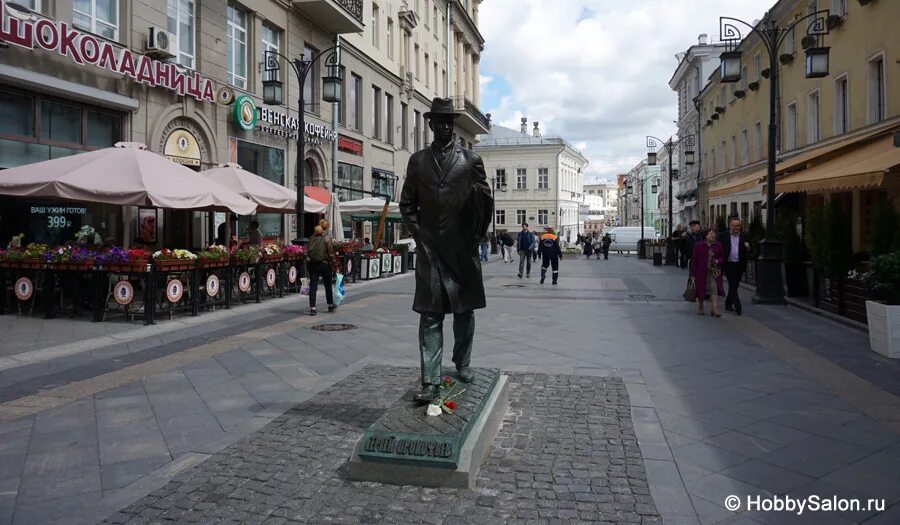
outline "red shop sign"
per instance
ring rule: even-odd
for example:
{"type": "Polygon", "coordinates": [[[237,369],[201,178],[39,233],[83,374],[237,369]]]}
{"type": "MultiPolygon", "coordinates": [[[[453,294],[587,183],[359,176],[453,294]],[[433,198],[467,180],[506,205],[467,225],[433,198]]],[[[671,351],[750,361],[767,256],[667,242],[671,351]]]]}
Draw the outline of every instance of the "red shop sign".
{"type": "Polygon", "coordinates": [[[363,143],[360,141],[343,135],[339,135],[338,140],[338,150],[361,156],[363,153],[363,143]]]}

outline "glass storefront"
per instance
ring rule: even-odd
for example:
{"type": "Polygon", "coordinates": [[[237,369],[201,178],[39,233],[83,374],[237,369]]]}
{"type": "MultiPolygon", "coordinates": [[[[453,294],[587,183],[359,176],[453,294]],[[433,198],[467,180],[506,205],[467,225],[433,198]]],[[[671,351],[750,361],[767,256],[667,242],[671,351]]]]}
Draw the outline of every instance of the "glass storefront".
{"type": "MultiPolygon", "coordinates": [[[[0,86],[0,169],[14,167],[63,157],[105,147],[109,147],[122,140],[122,116],[114,112],[24,91],[20,89],[0,86]]],[[[37,242],[55,245],[74,239],[74,233],[83,225],[93,226],[102,239],[110,238],[119,245],[123,243],[121,206],[41,200],[9,197],[0,197],[0,247],[5,247],[14,235],[25,233],[25,243],[37,242]]]]}
{"type": "MultiPolygon", "coordinates": [[[[237,145],[237,162],[244,169],[280,185],[284,185],[284,150],[238,140],[237,145]]],[[[274,213],[259,213],[256,217],[260,224],[260,230],[265,239],[278,240],[283,240],[283,215],[274,213]]],[[[242,240],[249,239],[249,231],[250,217],[241,217],[239,221],[239,235],[242,240]]]]}
{"type": "Polygon", "coordinates": [[[361,191],[356,191],[344,189],[339,189],[337,193],[340,201],[344,202],[347,201],[360,199],[364,197],[362,190],[364,189],[363,182],[363,167],[355,165],[339,162],[338,167],[337,185],[347,188],[359,189],[361,191]]]}
{"type": "Polygon", "coordinates": [[[372,177],[373,193],[376,193],[390,196],[391,201],[395,201],[397,197],[395,193],[397,179],[393,172],[386,171],[372,168],[372,177]]]}

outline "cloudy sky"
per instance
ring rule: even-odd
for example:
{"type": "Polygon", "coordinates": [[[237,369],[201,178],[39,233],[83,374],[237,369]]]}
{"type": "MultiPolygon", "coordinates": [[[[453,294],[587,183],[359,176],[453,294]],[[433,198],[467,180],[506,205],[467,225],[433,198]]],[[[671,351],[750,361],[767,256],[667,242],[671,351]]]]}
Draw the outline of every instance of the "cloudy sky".
{"type": "Polygon", "coordinates": [[[518,130],[521,116],[529,117],[529,129],[536,120],[545,136],[561,136],[581,149],[589,160],[588,177],[613,179],[617,173],[625,172],[646,154],[645,135],[666,138],[676,131],[677,97],[667,84],[677,65],[674,55],[695,44],[700,33],[708,33],[711,39],[718,39],[718,17],[722,15],[740,18],[751,22],[762,17],[775,0],[484,0],[480,5],[479,24],[486,42],[481,62],[481,110],[492,113],[492,122],[518,130]]]}

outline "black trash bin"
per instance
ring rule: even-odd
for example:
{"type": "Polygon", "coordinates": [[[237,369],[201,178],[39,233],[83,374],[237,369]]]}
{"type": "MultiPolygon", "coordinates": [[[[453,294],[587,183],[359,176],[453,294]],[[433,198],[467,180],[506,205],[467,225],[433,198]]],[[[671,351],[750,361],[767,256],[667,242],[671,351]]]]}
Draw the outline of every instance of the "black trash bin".
{"type": "Polygon", "coordinates": [[[646,253],[646,239],[640,239],[637,244],[638,250],[638,258],[641,259],[645,259],[647,258],[646,253]]]}
{"type": "Polygon", "coordinates": [[[653,266],[662,266],[662,253],[658,251],[653,254],[653,266]]]}

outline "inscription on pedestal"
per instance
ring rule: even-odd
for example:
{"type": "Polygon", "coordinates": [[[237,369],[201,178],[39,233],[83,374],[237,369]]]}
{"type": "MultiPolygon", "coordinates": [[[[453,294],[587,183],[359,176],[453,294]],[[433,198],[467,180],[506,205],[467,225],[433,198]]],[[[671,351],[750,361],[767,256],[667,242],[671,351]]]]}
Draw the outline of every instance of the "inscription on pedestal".
{"type": "Polygon", "coordinates": [[[457,468],[462,445],[482,411],[485,403],[496,385],[500,375],[498,369],[473,369],[475,377],[472,383],[458,383],[466,391],[455,399],[458,408],[451,414],[444,413],[439,416],[426,416],[426,407],[412,400],[418,389],[411,389],[367,430],[356,449],[357,454],[362,461],[378,461],[424,465],[435,467],[453,469],[457,468]]]}

